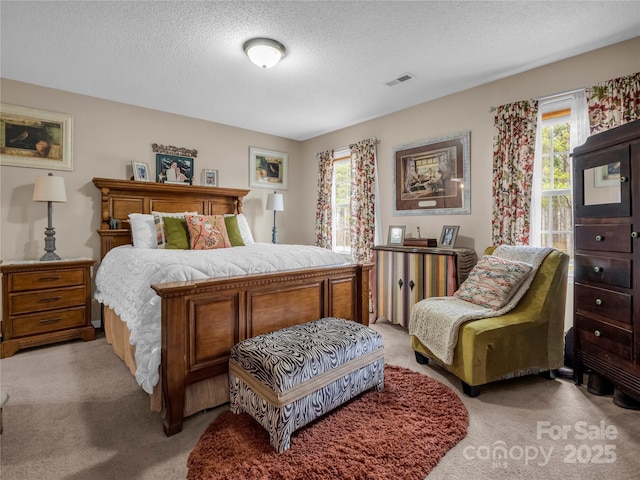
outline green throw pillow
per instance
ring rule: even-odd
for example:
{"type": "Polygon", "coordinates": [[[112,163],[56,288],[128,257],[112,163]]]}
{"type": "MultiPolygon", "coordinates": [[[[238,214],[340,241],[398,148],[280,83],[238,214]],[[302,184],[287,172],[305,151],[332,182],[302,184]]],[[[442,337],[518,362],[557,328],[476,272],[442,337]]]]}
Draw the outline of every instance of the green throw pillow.
{"type": "Polygon", "coordinates": [[[238,224],[237,216],[233,215],[234,216],[225,216],[224,219],[227,232],[229,240],[232,246],[243,246],[245,245],[242,238],[238,224]]]}
{"type": "Polygon", "coordinates": [[[183,218],[178,218],[164,217],[163,219],[165,231],[167,239],[166,248],[169,249],[189,249],[190,245],[186,220],[183,218]]]}

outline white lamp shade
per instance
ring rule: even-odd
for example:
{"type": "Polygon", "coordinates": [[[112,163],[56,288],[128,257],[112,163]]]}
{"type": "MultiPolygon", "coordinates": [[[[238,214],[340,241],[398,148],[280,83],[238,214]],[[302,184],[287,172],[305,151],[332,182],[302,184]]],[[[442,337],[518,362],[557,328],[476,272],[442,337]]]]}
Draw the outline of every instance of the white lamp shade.
{"type": "Polygon", "coordinates": [[[267,210],[284,211],[283,196],[282,194],[274,193],[268,195],[266,207],[267,210]]]}
{"type": "Polygon", "coordinates": [[[67,202],[64,180],[62,177],[58,177],[50,175],[46,176],[37,177],[34,187],[33,197],[33,201],[67,202]]]}
{"type": "Polygon", "coordinates": [[[244,44],[244,50],[251,61],[256,65],[263,68],[270,68],[274,66],[285,56],[286,48],[281,43],[271,39],[263,38],[256,38],[248,41],[244,44]]]}

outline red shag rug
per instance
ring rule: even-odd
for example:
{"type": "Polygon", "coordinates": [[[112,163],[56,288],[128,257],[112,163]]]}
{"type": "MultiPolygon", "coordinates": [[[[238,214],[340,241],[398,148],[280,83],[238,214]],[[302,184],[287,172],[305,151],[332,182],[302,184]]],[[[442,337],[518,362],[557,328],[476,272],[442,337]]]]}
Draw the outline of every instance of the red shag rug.
{"type": "Polygon", "coordinates": [[[267,432],[246,413],[235,415],[228,411],[220,414],[206,430],[188,459],[188,480],[295,480],[299,479],[386,480],[423,480],[448,450],[465,437],[468,425],[468,412],[459,397],[450,389],[436,380],[405,368],[385,365],[385,387],[383,392],[368,391],[292,434],[290,449],[278,455],[270,445],[267,432]]]}

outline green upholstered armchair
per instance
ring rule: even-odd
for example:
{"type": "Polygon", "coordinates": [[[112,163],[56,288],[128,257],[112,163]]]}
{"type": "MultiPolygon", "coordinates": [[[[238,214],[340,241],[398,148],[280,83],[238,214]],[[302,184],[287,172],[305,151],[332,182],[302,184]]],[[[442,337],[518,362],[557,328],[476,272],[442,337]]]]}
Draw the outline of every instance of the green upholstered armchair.
{"type": "MultiPolygon", "coordinates": [[[[429,358],[462,380],[463,393],[473,397],[479,395],[480,385],[528,374],[546,372],[546,378],[554,378],[554,372],[564,364],[564,321],[569,255],[554,249],[541,263],[527,292],[512,310],[501,316],[469,321],[460,327],[452,364],[444,364],[422,344],[418,338],[411,334],[411,345],[419,363],[427,364],[429,358]]],[[[485,250],[485,255],[490,255],[496,247],[490,247],[485,250]]]]}

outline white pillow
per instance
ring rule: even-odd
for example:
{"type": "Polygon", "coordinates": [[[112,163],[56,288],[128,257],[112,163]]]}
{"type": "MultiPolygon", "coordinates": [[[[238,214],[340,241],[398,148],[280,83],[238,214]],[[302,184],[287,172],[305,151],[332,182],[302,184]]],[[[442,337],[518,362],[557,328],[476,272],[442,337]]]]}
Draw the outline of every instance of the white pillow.
{"type": "MultiPolygon", "coordinates": [[[[245,216],[242,214],[237,214],[236,216],[240,233],[244,244],[247,245],[255,243],[253,236],[245,216]]],[[[223,216],[227,217],[230,216],[234,216],[234,214],[226,214],[223,216]]]]}
{"type": "Polygon", "coordinates": [[[157,249],[157,244],[156,231],[153,214],[146,214],[133,213],[128,215],[130,222],[133,244],[135,248],[157,249]]]}
{"type": "Polygon", "coordinates": [[[195,211],[191,212],[162,212],[152,211],[152,215],[154,222],[154,234],[156,238],[156,248],[163,249],[166,247],[167,241],[167,236],[164,227],[163,217],[179,218],[183,218],[187,215],[196,215],[200,212],[195,211]]]}

